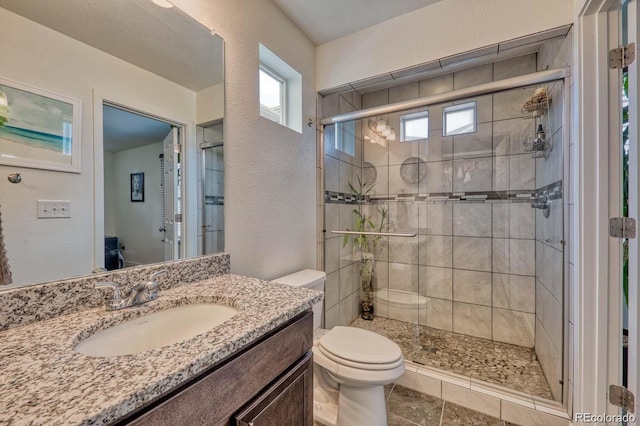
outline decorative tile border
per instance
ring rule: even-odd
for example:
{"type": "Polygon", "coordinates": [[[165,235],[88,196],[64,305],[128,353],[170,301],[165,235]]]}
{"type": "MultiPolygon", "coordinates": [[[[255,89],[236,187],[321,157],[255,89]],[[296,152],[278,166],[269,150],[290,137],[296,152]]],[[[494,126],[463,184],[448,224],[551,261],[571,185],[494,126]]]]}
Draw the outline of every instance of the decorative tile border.
{"type": "Polygon", "coordinates": [[[214,196],[206,195],[205,198],[205,205],[224,205],[224,196],[214,196]]]}
{"type": "Polygon", "coordinates": [[[539,197],[546,192],[550,200],[561,199],[563,195],[563,182],[560,180],[551,184],[532,190],[492,191],[462,192],[429,193],[425,194],[417,193],[402,193],[387,195],[376,195],[360,197],[353,194],[333,191],[325,191],[325,203],[340,204],[356,204],[375,203],[395,201],[414,201],[439,202],[476,202],[495,201],[528,202],[539,197]]]}
{"type": "Polygon", "coordinates": [[[426,194],[414,193],[402,193],[391,195],[368,196],[360,198],[352,194],[330,191],[325,191],[325,203],[332,204],[359,204],[393,202],[412,202],[416,201],[420,202],[437,203],[462,202],[477,202],[479,203],[489,201],[524,202],[529,202],[535,198],[539,192],[541,195],[543,190],[548,187],[554,189],[554,192],[549,192],[549,197],[561,198],[562,194],[561,186],[561,182],[537,190],[491,191],[469,192],[431,193],[426,194]],[[560,189],[558,193],[557,189],[557,185],[560,189]]]}
{"type": "Polygon", "coordinates": [[[563,196],[563,184],[562,179],[553,183],[539,188],[534,191],[534,197],[538,198],[546,192],[550,200],[561,199],[563,196]]]}
{"type": "Polygon", "coordinates": [[[0,331],[63,315],[97,307],[106,303],[109,298],[109,291],[93,289],[96,281],[113,281],[119,284],[121,289],[126,292],[135,285],[146,280],[155,272],[166,270],[167,274],[160,276],[157,281],[162,291],[184,284],[200,281],[230,272],[230,256],[225,253],[217,254],[116,270],[98,274],[84,276],[26,287],[12,289],[0,292],[0,331]]]}

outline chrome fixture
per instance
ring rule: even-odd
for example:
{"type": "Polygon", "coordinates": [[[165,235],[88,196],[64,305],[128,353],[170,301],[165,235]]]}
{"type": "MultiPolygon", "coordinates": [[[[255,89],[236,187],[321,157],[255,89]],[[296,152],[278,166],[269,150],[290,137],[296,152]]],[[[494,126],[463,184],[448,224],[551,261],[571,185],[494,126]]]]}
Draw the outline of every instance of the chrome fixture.
{"type": "Polygon", "coordinates": [[[136,285],[126,297],[123,297],[122,291],[117,283],[109,281],[101,281],[95,283],[94,288],[108,288],[113,290],[111,299],[107,305],[107,310],[111,311],[123,309],[129,307],[143,304],[158,298],[159,291],[159,287],[155,280],[158,277],[167,273],[167,270],[161,270],[151,275],[147,282],[136,285]]]}
{"type": "Polygon", "coordinates": [[[538,195],[531,204],[532,209],[533,208],[542,210],[543,216],[548,219],[550,215],[550,202],[548,192],[544,191],[542,195],[538,195]]]}
{"type": "Polygon", "coordinates": [[[416,232],[410,233],[396,233],[374,232],[370,232],[348,231],[339,231],[333,230],[330,232],[334,234],[345,235],[358,235],[375,236],[379,236],[383,237],[387,236],[394,237],[414,237],[418,234],[416,232]]]}
{"type": "Polygon", "coordinates": [[[521,115],[523,119],[534,119],[534,126],[537,124],[535,133],[527,135],[524,140],[524,151],[532,153],[532,158],[548,158],[553,148],[551,122],[549,115],[549,106],[551,101],[546,87],[539,87],[532,96],[526,99],[521,108],[521,115]]]}
{"type": "Polygon", "coordinates": [[[20,174],[21,173],[14,173],[9,175],[8,176],[8,180],[12,183],[16,184],[21,182],[22,178],[20,174]]]}

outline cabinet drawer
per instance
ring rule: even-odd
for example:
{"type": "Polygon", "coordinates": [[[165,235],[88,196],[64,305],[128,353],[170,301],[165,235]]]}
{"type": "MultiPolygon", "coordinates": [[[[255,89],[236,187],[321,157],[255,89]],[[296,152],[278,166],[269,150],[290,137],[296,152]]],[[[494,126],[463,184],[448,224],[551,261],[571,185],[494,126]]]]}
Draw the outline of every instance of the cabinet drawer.
{"type": "Polygon", "coordinates": [[[196,425],[200,426],[232,423],[234,414],[249,401],[253,400],[264,389],[310,351],[313,343],[313,319],[311,311],[307,311],[242,352],[232,355],[230,359],[215,367],[209,372],[171,393],[161,398],[127,419],[123,419],[119,424],[128,424],[140,426],[157,425],[196,425]]]}
{"type": "Polygon", "coordinates": [[[241,426],[311,426],[313,422],[313,373],[312,354],[308,352],[300,362],[293,367],[275,383],[268,388],[261,394],[246,408],[236,416],[236,425],[241,426]]]}

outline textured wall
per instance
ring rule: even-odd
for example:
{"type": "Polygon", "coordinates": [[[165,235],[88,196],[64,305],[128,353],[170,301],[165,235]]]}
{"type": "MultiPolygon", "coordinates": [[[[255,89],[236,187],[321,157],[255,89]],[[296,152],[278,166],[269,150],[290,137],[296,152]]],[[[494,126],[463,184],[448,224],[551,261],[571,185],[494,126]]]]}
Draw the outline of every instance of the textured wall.
{"type": "Polygon", "coordinates": [[[139,68],[5,10],[0,8],[0,26],[5,34],[0,40],[3,59],[0,63],[0,76],[39,88],[82,100],[81,174],[76,174],[15,167],[0,166],[0,200],[2,204],[6,247],[10,261],[15,285],[34,283],[90,273],[94,266],[94,158],[92,89],[97,88],[106,93],[112,93],[145,105],[151,105],[180,117],[191,116],[195,121],[195,93],[139,68]],[[71,219],[38,220],[36,208],[38,199],[71,200],[71,219]],[[17,171],[22,172],[23,180],[21,184],[11,184],[4,177],[17,171]]]}
{"type": "Polygon", "coordinates": [[[315,128],[304,125],[301,134],[259,116],[258,86],[259,42],[265,46],[302,74],[302,118],[315,117],[315,50],[311,42],[271,1],[175,0],[176,5],[220,35],[225,41],[225,94],[226,98],[225,129],[225,248],[232,256],[232,271],[266,279],[275,278],[303,268],[314,268],[316,264],[315,228],[316,224],[315,193],[315,128]]]}
{"type": "MultiPolygon", "coordinates": [[[[116,225],[115,233],[109,235],[105,230],[105,235],[118,236],[120,245],[125,245],[125,249],[122,253],[128,266],[160,262],[165,260],[163,236],[159,229],[162,225],[162,192],[159,154],[164,153],[164,147],[162,142],[117,152],[114,157],[114,181],[105,182],[105,187],[113,186],[115,205],[115,216],[114,221],[116,225]],[[144,172],[144,202],[130,202],[130,173],[144,172]]],[[[105,210],[105,222],[108,221],[106,208],[105,210]]]]}

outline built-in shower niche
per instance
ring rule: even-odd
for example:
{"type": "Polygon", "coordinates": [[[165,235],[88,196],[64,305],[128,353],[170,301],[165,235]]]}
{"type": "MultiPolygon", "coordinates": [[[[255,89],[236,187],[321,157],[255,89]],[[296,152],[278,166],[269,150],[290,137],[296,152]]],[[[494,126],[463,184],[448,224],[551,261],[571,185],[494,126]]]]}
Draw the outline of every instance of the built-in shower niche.
{"type": "MultiPolygon", "coordinates": [[[[364,118],[344,125],[335,124],[324,126],[324,189],[325,269],[327,273],[325,327],[350,324],[378,331],[400,344],[407,360],[493,383],[537,397],[563,400],[563,258],[564,254],[563,203],[563,80],[522,87],[364,118]],[[330,230],[353,229],[353,210],[370,211],[381,206],[389,210],[388,232],[416,232],[415,237],[386,237],[375,256],[375,321],[358,320],[359,294],[358,256],[330,230]],[[376,184],[366,198],[355,201],[349,198],[349,184],[358,178],[376,184]],[[545,111],[527,115],[526,103],[540,98],[540,93],[545,93],[545,111]],[[532,151],[530,142],[539,137],[543,144],[532,151]],[[541,123],[545,134],[537,132],[541,123]]],[[[537,71],[537,54],[523,56],[381,90],[341,93],[325,96],[322,103],[324,117],[452,91],[537,71]]]]}

